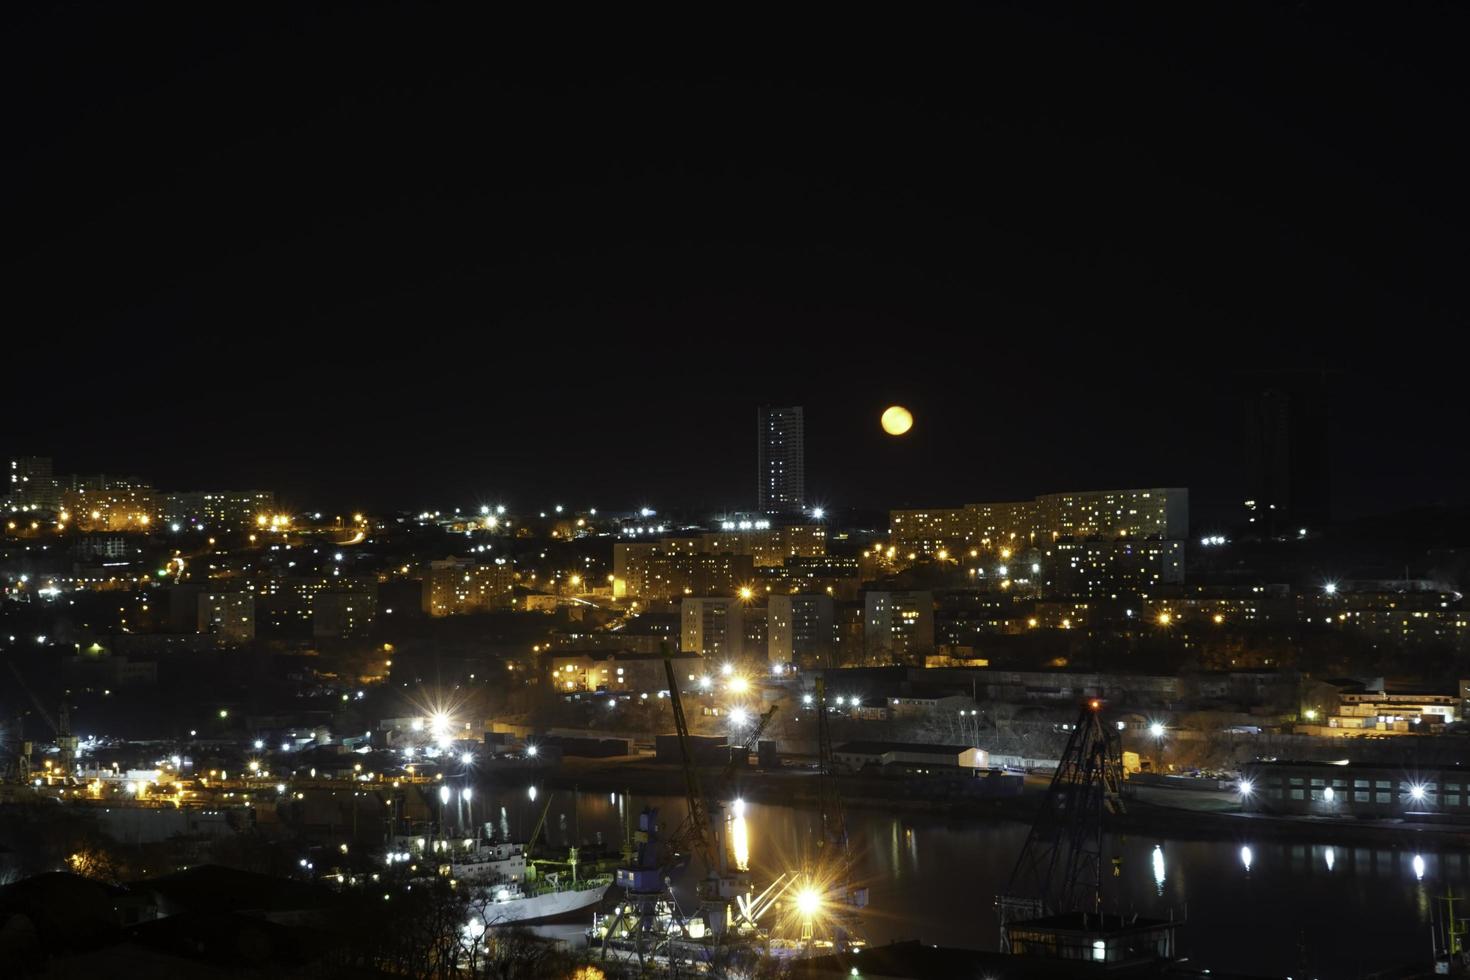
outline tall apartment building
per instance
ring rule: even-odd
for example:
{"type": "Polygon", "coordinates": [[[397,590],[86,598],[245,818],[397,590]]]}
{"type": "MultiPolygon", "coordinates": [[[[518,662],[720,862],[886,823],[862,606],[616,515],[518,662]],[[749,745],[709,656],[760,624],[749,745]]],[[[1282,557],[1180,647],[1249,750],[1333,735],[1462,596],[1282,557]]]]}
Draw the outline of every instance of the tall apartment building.
{"type": "Polygon", "coordinates": [[[865,594],[864,619],[864,639],[867,657],[900,660],[932,652],[934,645],[934,593],[927,591],[870,591],[865,594]]]}
{"type": "Polygon", "coordinates": [[[30,510],[55,511],[59,509],[59,489],[53,471],[53,460],[48,457],[13,457],[8,460],[4,489],[6,493],[6,505],[9,509],[21,511],[30,510]]]}
{"type": "Polygon", "coordinates": [[[765,406],[758,409],[757,418],[757,510],[765,514],[800,513],[805,509],[804,431],[803,409],[799,406],[772,407],[765,406]]]}
{"type": "Polygon", "coordinates": [[[834,624],[834,599],[828,595],[782,595],[773,593],[769,598],[767,608],[767,657],[773,664],[797,664],[804,668],[832,665],[834,624]]]}
{"type": "Polygon", "coordinates": [[[680,650],[726,660],[737,660],[745,657],[745,602],[739,598],[721,597],[685,597],[681,602],[681,625],[680,650]]]}
{"type": "Polygon", "coordinates": [[[1294,533],[1299,527],[1319,528],[1330,519],[1330,423],[1326,382],[1322,376],[1276,376],[1264,387],[1250,392],[1241,417],[1245,454],[1244,471],[1249,482],[1247,508],[1251,521],[1263,534],[1294,533]]]}

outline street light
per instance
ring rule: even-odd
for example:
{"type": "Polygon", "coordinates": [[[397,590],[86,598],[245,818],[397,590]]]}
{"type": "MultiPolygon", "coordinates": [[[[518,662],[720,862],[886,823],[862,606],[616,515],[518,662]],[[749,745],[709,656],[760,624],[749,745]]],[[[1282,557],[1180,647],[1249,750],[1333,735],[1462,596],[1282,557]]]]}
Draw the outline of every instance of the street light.
{"type": "Polygon", "coordinates": [[[1165,733],[1165,726],[1160,722],[1157,721],[1150,724],[1149,729],[1150,734],[1156,739],[1161,739],[1165,733]]]}

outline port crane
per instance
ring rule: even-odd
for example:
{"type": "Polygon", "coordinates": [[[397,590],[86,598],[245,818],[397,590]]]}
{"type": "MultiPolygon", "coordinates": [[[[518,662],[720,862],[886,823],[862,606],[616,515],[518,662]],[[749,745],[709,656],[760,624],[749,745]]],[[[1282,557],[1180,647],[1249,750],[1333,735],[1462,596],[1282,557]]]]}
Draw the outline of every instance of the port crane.
{"type": "Polygon", "coordinates": [[[1106,815],[1123,813],[1123,775],[1117,731],[1108,731],[1101,722],[1102,701],[1093,698],[1082,705],[1047,792],[1002,895],[996,899],[1001,921],[1001,949],[1009,950],[1008,923],[1072,912],[1098,913],[1102,910],[1103,826],[1106,815]]]}
{"type": "MultiPolygon", "coordinates": [[[[59,751],[59,769],[66,774],[71,774],[79,740],[70,733],[69,709],[65,697],[62,698],[57,716],[53,718],[43,702],[13,662],[7,660],[7,666],[22,690],[26,692],[37,713],[54,734],[59,751]]],[[[21,765],[24,775],[29,763],[28,757],[21,765]]]]}
{"type": "MultiPolygon", "coordinates": [[[[721,807],[706,796],[698,772],[671,652],[665,645],[664,664],[685,786],[687,816],[676,832],[660,845],[656,809],[643,810],[629,851],[614,880],[623,888],[624,898],[608,916],[594,919],[593,936],[602,946],[604,959],[615,945],[635,954],[640,965],[661,959],[671,965],[686,960],[709,961],[736,921],[736,908],[746,920],[753,905],[742,892],[748,884],[743,875],[730,874],[726,848],[719,833],[722,823],[712,817],[721,807]],[[691,915],[684,913],[674,895],[670,878],[680,855],[693,853],[704,863],[705,875],[698,883],[699,908],[691,915]]],[[[728,785],[735,763],[766,728],[775,713],[774,706],[762,716],[744,745],[722,772],[718,785],[728,785]]],[[[760,897],[768,898],[770,889],[760,897]]]]}

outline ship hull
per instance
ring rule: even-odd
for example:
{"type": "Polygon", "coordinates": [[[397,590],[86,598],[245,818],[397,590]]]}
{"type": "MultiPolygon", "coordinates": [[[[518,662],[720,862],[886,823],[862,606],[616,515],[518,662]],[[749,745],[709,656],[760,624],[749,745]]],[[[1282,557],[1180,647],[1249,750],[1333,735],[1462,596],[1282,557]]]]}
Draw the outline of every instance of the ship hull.
{"type": "Polygon", "coordinates": [[[577,914],[601,902],[611,884],[607,883],[590,888],[570,889],[496,903],[486,910],[488,925],[516,925],[548,922],[577,914]]]}

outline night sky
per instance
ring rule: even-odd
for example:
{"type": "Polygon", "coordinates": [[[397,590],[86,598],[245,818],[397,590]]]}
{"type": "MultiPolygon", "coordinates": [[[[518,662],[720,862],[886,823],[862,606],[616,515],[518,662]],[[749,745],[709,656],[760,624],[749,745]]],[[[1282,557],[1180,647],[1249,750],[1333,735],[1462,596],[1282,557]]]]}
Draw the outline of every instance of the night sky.
{"type": "Polygon", "coordinates": [[[273,13],[42,4],[5,14],[4,220],[11,252],[1,346],[6,408],[0,451],[55,456],[58,471],[135,472],[168,489],[266,486],[299,506],[406,508],[502,499],[528,505],[746,507],[753,503],[755,406],[764,401],[806,405],[810,495],[835,507],[948,504],[1109,485],[1190,485],[1199,513],[1236,503],[1244,491],[1241,399],[1265,378],[1326,379],[1330,392],[1334,510],[1345,517],[1428,503],[1465,504],[1464,277],[1467,257],[1466,14],[1447,5],[1351,13],[1334,4],[1049,8],[1029,3],[909,20],[791,20],[789,11],[728,8],[721,19],[588,20],[572,7],[537,25],[412,4],[273,13]],[[903,442],[881,436],[877,415],[892,401],[912,407],[918,426],[903,442]]]}

